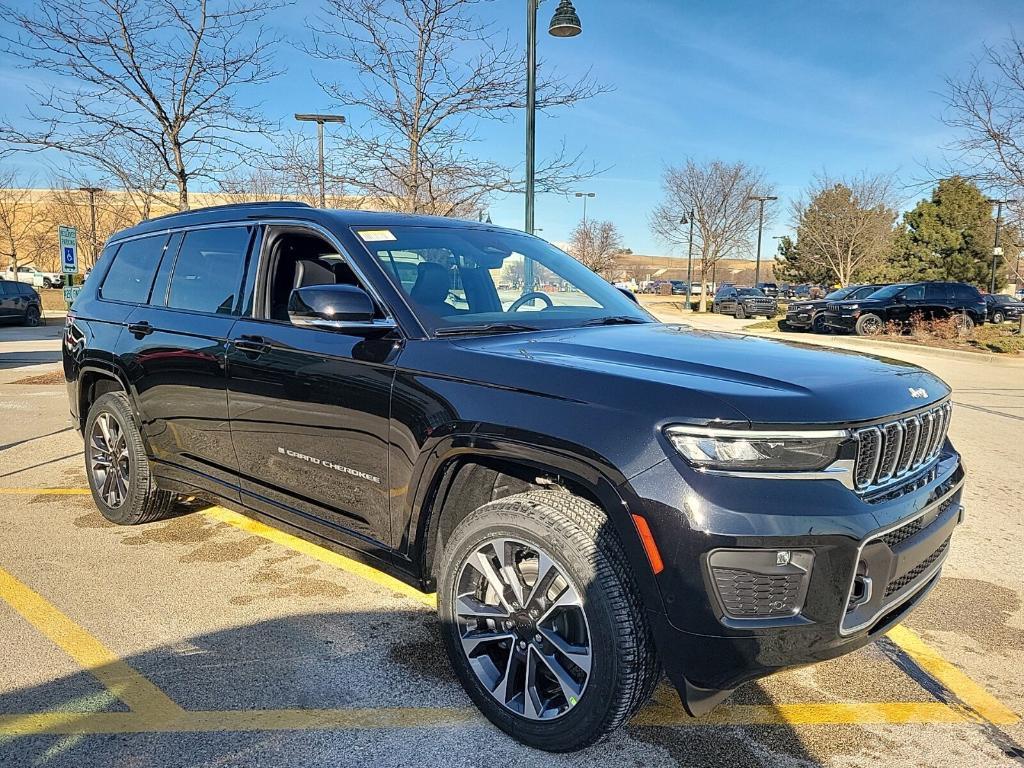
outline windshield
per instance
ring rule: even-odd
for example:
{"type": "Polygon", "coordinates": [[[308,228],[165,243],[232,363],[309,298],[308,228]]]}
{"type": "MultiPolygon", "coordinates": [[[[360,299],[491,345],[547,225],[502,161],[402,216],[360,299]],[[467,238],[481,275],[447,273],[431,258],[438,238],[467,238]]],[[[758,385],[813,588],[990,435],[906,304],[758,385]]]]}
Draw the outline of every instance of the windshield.
{"type": "Polygon", "coordinates": [[[742,296],[766,296],[760,289],[756,288],[741,288],[737,289],[737,293],[742,296]]]}
{"type": "Polygon", "coordinates": [[[418,318],[431,333],[494,325],[495,333],[504,330],[556,329],[591,324],[606,319],[625,322],[653,322],[653,318],[623,293],[565,253],[540,239],[517,233],[464,227],[397,226],[386,228],[360,228],[353,230],[370,253],[377,259],[394,284],[405,293],[418,318]]]}
{"type": "Polygon", "coordinates": [[[1008,295],[992,295],[990,298],[993,303],[998,304],[1005,304],[1010,303],[1014,301],[1014,299],[1008,295]]]}
{"type": "Polygon", "coordinates": [[[844,287],[828,293],[825,297],[826,300],[842,300],[854,292],[855,288],[851,287],[844,287]]]}
{"type": "Polygon", "coordinates": [[[901,292],[908,287],[908,284],[894,284],[881,288],[865,298],[876,299],[885,299],[890,298],[901,292]]]}

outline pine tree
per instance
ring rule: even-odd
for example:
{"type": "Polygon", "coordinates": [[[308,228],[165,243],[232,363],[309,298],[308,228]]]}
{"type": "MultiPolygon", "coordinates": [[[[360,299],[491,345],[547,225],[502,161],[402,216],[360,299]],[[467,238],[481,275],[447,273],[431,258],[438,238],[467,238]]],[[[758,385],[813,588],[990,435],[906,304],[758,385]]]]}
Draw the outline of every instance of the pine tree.
{"type": "Polygon", "coordinates": [[[776,279],[785,282],[800,284],[806,283],[815,284],[827,284],[832,278],[831,274],[828,269],[818,262],[809,259],[798,249],[796,241],[788,236],[783,236],[779,241],[778,251],[775,257],[774,274],[776,279]]]}
{"type": "MultiPolygon", "coordinates": [[[[940,181],[934,189],[930,200],[923,200],[904,215],[904,227],[897,239],[893,259],[893,267],[902,280],[953,280],[967,282],[986,289],[990,279],[995,226],[991,205],[978,187],[962,177],[954,176],[940,181]]],[[[1011,239],[1003,238],[1004,254],[1015,258],[1017,246],[1011,239]]],[[[997,263],[997,277],[1005,274],[1005,255],[997,263]]]]}

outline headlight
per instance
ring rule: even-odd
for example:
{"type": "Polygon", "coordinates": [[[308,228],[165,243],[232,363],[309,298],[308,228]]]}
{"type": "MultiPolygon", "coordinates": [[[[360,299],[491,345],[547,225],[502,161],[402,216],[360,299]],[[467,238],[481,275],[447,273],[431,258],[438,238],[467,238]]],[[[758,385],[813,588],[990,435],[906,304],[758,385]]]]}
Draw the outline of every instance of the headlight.
{"type": "Polygon", "coordinates": [[[851,304],[846,306],[845,309],[852,310],[858,310],[859,308],[859,304],[854,303],[856,304],[851,304]]]}
{"type": "Polygon", "coordinates": [[[781,431],[777,432],[710,429],[693,427],[675,426],[666,429],[665,434],[673,446],[688,463],[699,468],[735,471],[815,471],[824,469],[836,461],[841,444],[849,437],[847,431],[781,431]]]}

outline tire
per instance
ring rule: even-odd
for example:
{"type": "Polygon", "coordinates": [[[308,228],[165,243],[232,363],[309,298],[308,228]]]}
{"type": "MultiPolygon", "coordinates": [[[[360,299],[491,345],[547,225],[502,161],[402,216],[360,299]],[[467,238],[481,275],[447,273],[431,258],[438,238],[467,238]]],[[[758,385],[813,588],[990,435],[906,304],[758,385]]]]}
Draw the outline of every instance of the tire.
{"type": "Polygon", "coordinates": [[[95,401],[89,411],[84,431],[86,471],[94,502],[106,519],[120,525],[134,525],[156,521],[170,515],[174,509],[177,498],[175,494],[158,489],[152,476],[150,465],[140,433],[135,423],[129,399],[124,392],[112,392],[103,395],[95,401]],[[108,454],[115,456],[109,467],[101,477],[99,466],[108,454]],[[103,430],[100,421],[107,427],[112,450],[104,450],[103,430]],[[127,479],[122,492],[117,480],[117,474],[127,479]],[[104,478],[111,476],[110,486],[104,485],[104,478]],[[112,436],[116,433],[110,423],[115,424],[117,437],[112,436]],[[122,501],[116,501],[119,494],[122,501]]]}
{"type": "Polygon", "coordinates": [[[41,321],[41,314],[39,308],[34,305],[30,305],[26,310],[24,319],[23,320],[23,325],[29,327],[37,327],[41,321]]]}
{"type": "Polygon", "coordinates": [[[742,305],[738,305],[734,313],[734,317],[737,319],[746,319],[746,314],[745,310],[742,305]]]}
{"type": "Polygon", "coordinates": [[[43,287],[47,289],[49,289],[53,287],[52,282],[49,278],[44,278],[43,283],[43,287]]]}
{"type": "Polygon", "coordinates": [[[661,674],[649,628],[627,558],[603,511],[588,501],[561,491],[531,491],[484,504],[460,523],[450,537],[441,560],[439,584],[439,610],[445,646],[454,669],[471,699],[491,722],[516,739],[532,747],[553,752],[573,751],[589,746],[628,721],[650,696],[661,674]],[[511,613],[505,610],[477,566],[481,551],[491,561],[499,550],[491,548],[495,539],[506,542],[500,545],[525,598],[537,583],[542,554],[560,574],[549,584],[538,606],[526,599],[516,612],[516,593],[506,586],[504,590],[511,613]],[[561,641],[574,645],[589,644],[589,654],[577,655],[590,669],[576,666],[567,654],[559,654],[547,639],[553,625],[569,630],[561,641]],[[472,600],[481,600],[511,618],[465,618],[472,600]],[[572,686],[557,685],[542,655],[556,660],[572,686]],[[497,630],[498,639],[478,643],[472,651],[463,650],[464,640],[475,641],[474,632],[497,630]],[[533,659],[537,698],[530,697],[524,684],[533,659]],[[512,680],[513,698],[499,701],[505,677],[512,680]],[[580,601],[552,609],[550,596],[559,601],[578,595],[580,601]],[[532,713],[527,711],[527,701],[535,702],[532,713]],[[565,578],[565,592],[555,589],[565,578]],[[543,628],[547,614],[552,625],[543,628]]]}
{"type": "Polygon", "coordinates": [[[999,311],[993,313],[991,321],[994,324],[1002,324],[1005,320],[1003,313],[999,311]]]}
{"type": "Polygon", "coordinates": [[[824,323],[824,318],[819,315],[815,315],[812,320],[810,329],[813,333],[822,334],[826,334],[828,330],[824,323]]]}
{"type": "Polygon", "coordinates": [[[973,318],[966,314],[956,314],[955,326],[961,331],[970,331],[976,326],[973,318]]]}
{"type": "Polygon", "coordinates": [[[875,335],[881,332],[884,325],[882,318],[874,314],[868,313],[860,316],[857,320],[855,328],[856,335],[867,336],[875,335]]]}

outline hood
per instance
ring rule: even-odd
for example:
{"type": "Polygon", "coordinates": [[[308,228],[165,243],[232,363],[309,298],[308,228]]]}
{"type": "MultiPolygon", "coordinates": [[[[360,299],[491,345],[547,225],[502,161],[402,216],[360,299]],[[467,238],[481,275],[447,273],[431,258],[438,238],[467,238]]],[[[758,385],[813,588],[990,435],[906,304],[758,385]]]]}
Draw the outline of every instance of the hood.
{"type": "Polygon", "coordinates": [[[753,424],[835,424],[871,420],[919,408],[946,397],[951,389],[936,376],[914,365],[877,356],[751,336],[693,330],[689,326],[654,324],[609,326],[465,339],[455,342],[463,348],[532,365],[537,388],[553,395],[591,400],[610,408],[622,403],[601,402],[602,398],[629,399],[624,405],[639,412],[656,409],[662,419],[695,415],[686,411],[689,403],[710,397],[753,424]]]}

